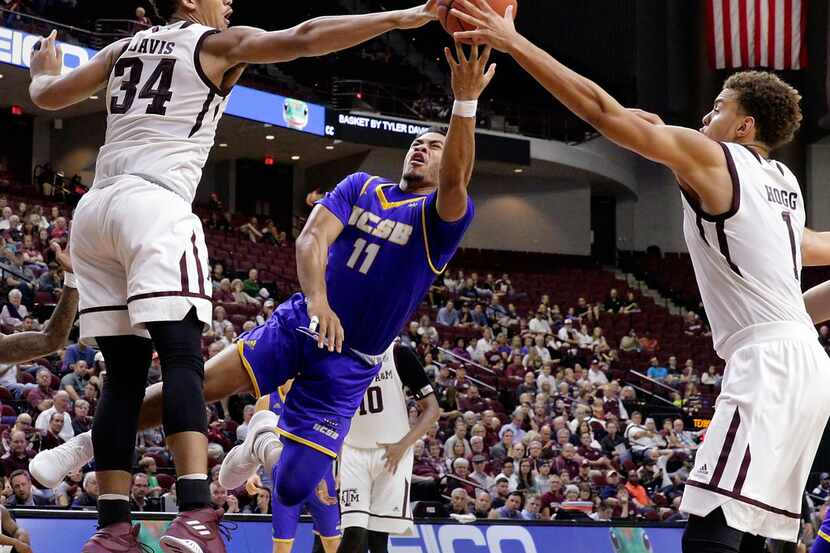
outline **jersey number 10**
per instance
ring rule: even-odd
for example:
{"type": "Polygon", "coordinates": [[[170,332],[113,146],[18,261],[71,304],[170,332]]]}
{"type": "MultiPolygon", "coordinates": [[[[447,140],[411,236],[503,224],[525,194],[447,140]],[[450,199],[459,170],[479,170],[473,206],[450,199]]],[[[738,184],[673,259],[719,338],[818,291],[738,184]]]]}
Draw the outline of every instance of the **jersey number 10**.
{"type": "Polygon", "coordinates": [[[136,98],[152,100],[146,108],[146,114],[166,115],[166,105],[171,99],[173,95],[171,90],[173,71],[177,60],[173,58],[164,58],[160,60],[157,66],[139,92],[137,88],[141,81],[144,64],[140,58],[120,58],[114,68],[114,76],[122,78],[120,89],[126,94],[120,100],[116,94],[112,96],[110,104],[110,114],[125,114],[130,110],[136,98]],[[124,76],[129,70],[129,76],[124,76]]]}
{"type": "Polygon", "coordinates": [[[383,411],[383,407],[382,388],[379,386],[373,386],[368,388],[359,408],[358,413],[360,415],[365,415],[368,413],[375,414],[383,411]]]}

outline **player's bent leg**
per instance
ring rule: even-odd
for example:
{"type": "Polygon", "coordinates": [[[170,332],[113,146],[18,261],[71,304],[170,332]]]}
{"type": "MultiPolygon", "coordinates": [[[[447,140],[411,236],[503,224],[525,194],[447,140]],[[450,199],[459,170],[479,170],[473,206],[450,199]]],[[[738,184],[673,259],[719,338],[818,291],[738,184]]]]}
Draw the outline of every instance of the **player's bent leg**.
{"type": "Polygon", "coordinates": [[[299,504],[315,492],[317,486],[331,468],[333,458],[322,452],[292,440],[284,438],[282,455],[273,470],[274,491],[273,496],[286,506],[293,506],[299,504]],[[302,474],[302,478],[298,478],[297,474],[302,474]]]}
{"type": "Polygon", "coordinates": [[[260,464],[270,471],[278,460],[282,450],[282,445],[275,431],[278,421],[277,415],[268,409],[258,411],[254,414],[249,423],[249,428],[243,443],[232,448],[225,457],[220,469],[219,481],[222,486],[230,490],[240,487],[255,473],[260,464]]]}
{"type": "Polygon", "coordinates": [[[370,530],[368,532],[368,549],[370,553],[388,553],[388,546],[389,534],[385,532],[381,532],[370,530]]]}
{"type": "Polygon", "coordinates": [[[809,553],[830,553],[830,514],[828,514],[817,532],[816,539],[809,553]]]}
{"type": "Polygon", "coordinates": [[[91,431],[79,434],[57,447],[39,452],[30,462],[29,470],[33,477],[48,489],[54,489],[63,481],[68,474],[79,471],[94,458],[94,451],[91,431]]]}
{"type": "Polygon", "coordinates": [[[336,553],[364,553],[367,551],[368,543],[368,531],[366,528],[356,527],[349,527],[344,530],[342,539],[336,553]]]}
{"type": "Polygon", "coordinates": [[[740,553],[744,533],[728,526],[722,510],[718,508],[705,517],[690,515],[687,525],[682,538],[682,553],[740,553]]]}

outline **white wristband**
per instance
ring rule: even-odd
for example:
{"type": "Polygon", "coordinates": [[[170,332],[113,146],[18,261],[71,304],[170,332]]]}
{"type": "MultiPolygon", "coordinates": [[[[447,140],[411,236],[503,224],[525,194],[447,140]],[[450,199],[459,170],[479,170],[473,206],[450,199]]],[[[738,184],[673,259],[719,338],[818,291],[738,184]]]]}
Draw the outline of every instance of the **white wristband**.
{"type": "Polygon", "coordinates": [[[77,278],[73,273],[69,272],[64,272],[64,286],[77,289],[77,278]]]}
{"type": "Polygon", "coordinates": [[[455,100],[453,106],[452,115],[455,116],[469,118],[475,118],[477,113],[478,100],[463,101],[455,100]]]}

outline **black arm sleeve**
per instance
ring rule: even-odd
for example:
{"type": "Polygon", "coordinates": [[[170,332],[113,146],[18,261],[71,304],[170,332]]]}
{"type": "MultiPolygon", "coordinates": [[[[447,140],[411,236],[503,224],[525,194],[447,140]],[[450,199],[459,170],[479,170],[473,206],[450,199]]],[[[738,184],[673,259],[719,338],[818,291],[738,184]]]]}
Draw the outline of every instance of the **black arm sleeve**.
{"type": "Polygon", "coordinates": [[[402,345],[396,344],[393,351],[394,360],[396,368],[403,384],[417,400],[423,399],[434,392],[431,384],[420,361],[415,353],[412,349],[402,345]]]}

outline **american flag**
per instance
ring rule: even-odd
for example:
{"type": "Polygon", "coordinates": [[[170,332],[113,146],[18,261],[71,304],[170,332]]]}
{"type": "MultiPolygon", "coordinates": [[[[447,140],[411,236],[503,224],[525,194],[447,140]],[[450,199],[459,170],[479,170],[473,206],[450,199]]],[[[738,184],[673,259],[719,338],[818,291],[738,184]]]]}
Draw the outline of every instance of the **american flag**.
{"type": "Polygon", "coordinates": [[[805,20],[807,9],[807,0],[705,0],[707,12],[708,26],[709,56],[711,66],[717,69],[759,67],[780,70],[794,70],[806,68],[807,60],[805,33],[805,20]]]}

